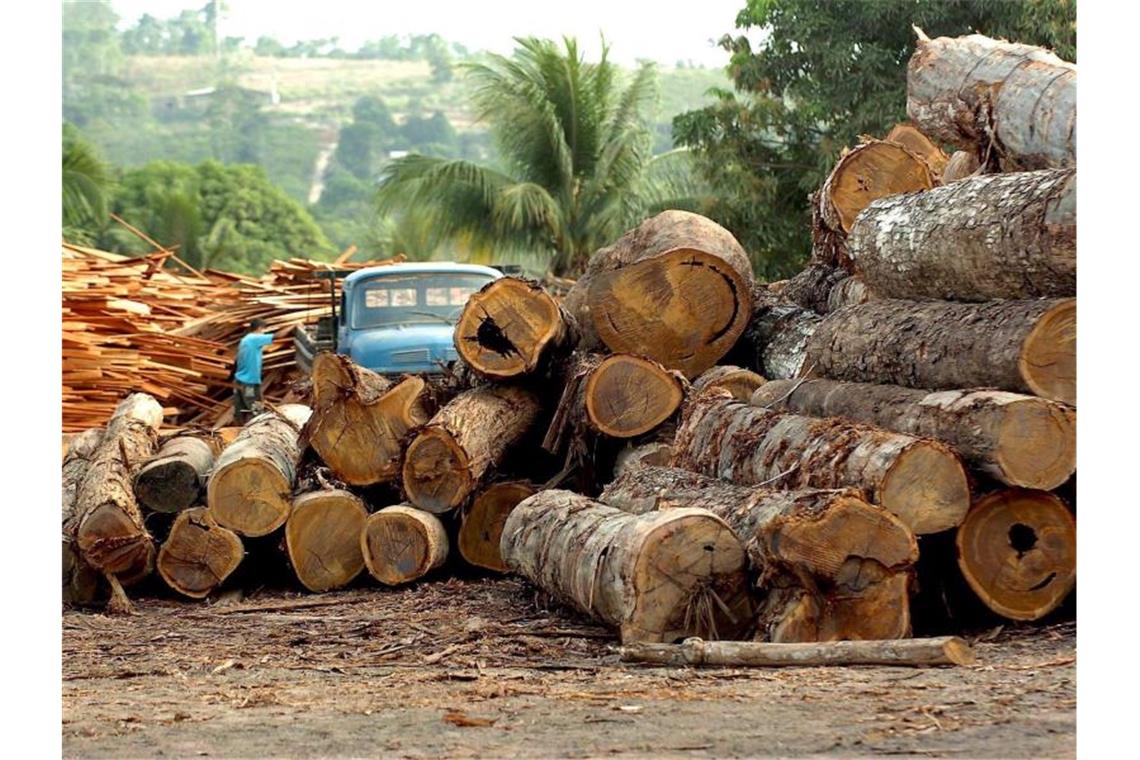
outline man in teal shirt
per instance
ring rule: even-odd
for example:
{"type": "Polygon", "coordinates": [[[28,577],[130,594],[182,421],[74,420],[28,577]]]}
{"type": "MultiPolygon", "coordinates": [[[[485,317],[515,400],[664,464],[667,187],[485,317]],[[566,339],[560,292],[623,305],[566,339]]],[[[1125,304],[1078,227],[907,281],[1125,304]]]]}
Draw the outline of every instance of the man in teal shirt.
{"type": "Polygon", "coordinates": [[[257,403],[261,398],[261,388],[262,350],[273,341],[273,335],[261,331],[265,323],[260,319],[254,319],[250,325],[251,331],[242,338],[238,346],[234,376],[235,386],[234,400],[235,404],[235,422],[243,425],[253,416],[257,403]]]}

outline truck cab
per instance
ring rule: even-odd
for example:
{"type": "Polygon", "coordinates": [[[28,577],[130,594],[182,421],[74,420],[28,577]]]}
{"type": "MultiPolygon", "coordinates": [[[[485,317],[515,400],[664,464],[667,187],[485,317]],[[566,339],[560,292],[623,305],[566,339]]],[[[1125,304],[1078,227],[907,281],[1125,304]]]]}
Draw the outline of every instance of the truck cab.
{"type": "Polygon", "coordinates": [[[502,272],[491,267],[469,264],[427,262],[389,265],[358,270],[345,277],[334,317],[315,326],[298,329],[294,336],[298,363],[305,372],[310,370],[312,358],[320,350],[334,350],[361,366],[384,375],[395,375],[440,372],[444,365],[458,358],[453,343],[454,327],[469,297],[488,283],[502,276],[502,272]]]}

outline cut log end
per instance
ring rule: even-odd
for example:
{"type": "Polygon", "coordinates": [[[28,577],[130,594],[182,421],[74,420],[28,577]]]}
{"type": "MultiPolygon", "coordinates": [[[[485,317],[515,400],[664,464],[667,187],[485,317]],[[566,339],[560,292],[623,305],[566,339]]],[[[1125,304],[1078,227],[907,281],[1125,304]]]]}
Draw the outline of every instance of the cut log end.
{"type": "Polygon", "coordinates": [[[1008,404],[1000,421],[994,456],[1003,481],[1027,488],[1046,490],[1052,490],[1064,484],[1074,472],[1076,465],[1076,416],[1074,411],[1058,405],[1031,400],[1008,404]]]}
{"type": "Polygon", "coordinates": [[[238,459],[214,472],[208,482],[207,497],[211,514],[218,524],[243,536],[256,537],[267,535],[281,527],[288,518],[291,506],[290,498],[292,485],[277,468],[265,460],[253,459],[238,459]]]}
{"type": "Polygon", "coordinates": [[[385,508],[369,516],[359,536],[359,545],[369,573],[383,585],[396,586],[416,580],[442,564],[446,560],[449,549],[447,535],[442,523],[435,516],[411,507],[400,505],[385,508]]]}
{"type": "Polygon", "coordinates": [[[470,473],[467,455],[449,432],[437,427],[428,427],[419,433],[407,449],[403,471],[403,484],[409,500],[421,509],[437,514],[448,512],[461,504],[470,494],[476,484],[470,473]]]}
{"type": "Polygon", "coordinates": [[[927,163],[934,175],[941,175],[949,160],[945,153],[924,134],[914,126],[907,124],[901,123],[894,126],[884,139],[889,142],[897,143],[921,158],[927,163]]]}
{"type": "Polygon", "coordinates": [[[139,531],[138,526],[129,514],[116,504],[108,503],[95,508],[88,515],[79,528],[76,544],[86,562],[101,573],[116,575],[126,586],[146,576],[153,568],[155,553],[154,542],[148,533],[139,531]]]}
{"type": "Polygon", "coordinates": [[[1076,579],[1076,523],[1074,515],[1059,498],[1049,492],[1021,489],[1006,489],[983,497],[973,507],[957,533],[958,562],[966,581],[981,600],[994,612],[1010,619],[1026,621],[1039,619],[1058,607],[1074,587],[1076,579]]]}
{"type": "Polygon", "coordinates": [[[935,184],[930,168],[924,160],[904,147],[895,143],[882,141],[871,141],[852,150],[841,159],[826,182],[821,203],[831,205],[824,216],[830,225],[832,220],[837,220],[843,232],[849,232],[858,214],[873,201],[886,196],[929,189],[935,184]]]}
{"type": "Polygon", "coordinates": [[[775,643],[817,642],[847,640],[889,640],[906,638],[911,632],[909,593],[909,573],[901,572],[889,575],[881,580],[856,590],[837,590],[827,594],[823,599],[805,592],[795,595],[779,608],[767,610],[760,619],[771,621],[758,631],[757,639],[766,638],[775,643]]]}
{"type": "Polygon", "coordinates": [[[153,511],[165,513],[176,513],[191,507],[197,499],[201,489],[201,475],[189,462],[182,460],[167,460],[145,468],[135,479],[134,487],[136,497],[140,503],[153,511]]]}
{"type": "Polygon", "coordinates": [[[519,502],[535,493],[534,485],[523,482],[509,482],[492,485],[475,498],[469,509],[464,513],[458,535],[458,548],[461,555],[469,564],[498,572],[507,572],[508,568],[502,557],[500,543],[504,524],[509,514],[519,502]]]}
{"type": "Polygon", "coordinates": [[[509,378],[533,372],[547,347],[562,340],[567,330],[561,309],[547,292],[535,284],[514,277],[506,277],[494,281],[470,297],[455,328],[455,345],[460,358],[476,371],[491,378],[509,378]]]}
{"type": "Polygon", "coordinates": [[[712,366],[733,346],[747,324],[751,309],[750,283],[722,258],[692,248],[679,248],[616,270],[600,273],[591,282],[588,296],[592,321],[599,337],[614,352],[644,355],[691,378],[712,366]]]}
{"type": "Polygon", "coordinates": [[[159,552],[156,564],[158,573],[171,588],[188,597],[198,599],[205,598],[231,575],[243,559],[244,547],[237,534],[217,524],[206,508],[199,507],[186,510],[179,514],[159,552]]]}
{"type": "Polygon", "coordinates": [[[368,514],[363,502],[350,492],[334,489],[303,494],[295,498],[285,529],[287,552],[296,576],[305,588],[315,593],[341,588],[353,580],[364,568],[360,537],[368,514]]]}
{"type": "Polygon", "coordinates": [[[590,374],[585,387],[585,402],[588,419],[594,428],[606,435],[617,438],[630,438],[652,430],[674,414],[684,397],[684,391],[678,378],[657,363],[632,355],[618,354],[606,358],[590,374]]]}
{"type": "Polygon", "coordinates": [[[971,494],[967,475],[961,461],[944,445],[930,441],[919,441],[901,453],[884,478],[877,496],[878,503],[899,517],[915,534],[924,535],[954,528],[962,522],[970,508],[971,494]]]}
{"type": "Polygon", "coordinates": [[[764,377],[750,370],[733,366],[714,366],[702,374],[693,381],[693,389],[698,392],[702,392],[711,388],[721,388],[728,391],[735,399],[747,402],[758,388],[767,381],[764,377]]]}
{"type": "Polygon", "coordinates": [[[1076,405],[1076,300],[1063,300],[1041,316],[1023,343],[1019,361],[1020,372],[1030,390],[1037,395],[1072,405],[1076,405]]]}

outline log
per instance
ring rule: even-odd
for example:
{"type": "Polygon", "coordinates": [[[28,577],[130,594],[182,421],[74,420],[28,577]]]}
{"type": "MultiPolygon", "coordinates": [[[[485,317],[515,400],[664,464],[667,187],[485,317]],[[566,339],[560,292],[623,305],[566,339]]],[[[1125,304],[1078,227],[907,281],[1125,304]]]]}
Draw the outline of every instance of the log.
{"type": "Polygon", "coordinates": [[[998,614],[1014,620],[1037,620],[1057,608],[1074,588],[1076,580],[1076,519],[1062,500],[1050,492],[1021,489],[1008,489],[989,494],[976,502],[957,532],[956,541],[959,567],[968,584],[986,606],[998,614]]]}
{"type": "Polygon", "coordinates": [[[311,415],[310,407],[299,404],[286,404],[273,411],[262,413],[249,422],[234,441],[223,450],[207,483],[207,503],[212,516],[218,524],[245,537],[265,536],[281,527],[288,518],[292,505],[291,494],[301,453],[299,433],[311,415]]]}
{"type": "MultiPolygon", "coordinates": [[[[799,306],[821,314],[828,312],[828,300],[835,286],[851,276],[844,267],[811,263],[798,274],[789,280],[787,284],[778,295],[799,306]]],[[[754,314],[758,305],[754,304],[754,314]]]]}
{"type": "Polygon", "coordinates": [[[866,285],[860,277],[853,275],[837,281],[828,294],[824,313],[830,313],[846,306],[865,303],[877,297],[866,285]]]}
{"type": "Polygon", "coordinates": [[[1069,169],[978,176],[927,192],[881,199],[867,206],[854,225],[846,242],[857,273],[883,298],[932,299],[967,301],[1076,296],[1076,171],[1069,169]]]}
{"type": "Polygon", "coordinates": [[[854,382],[887,383],[934,390],[985,387],[1027,393],[1073,405],[1076,401],[1076,299],[994,301],[983,303],[917,302],[894,300],[878,300],[837,310],[817,323],[801,354],[769,355],[786,349],[774,342],[766,348],[765,360],[813,367],[810,375],[854,382]]]}
{"type": "Polygon", "coordinates": [[[701,666],[757,667],[867,665],[906,666],[956,665],[965,666],[974,664],[976,657],[969,643],[955,635],[936,638],[862,641],[840,641],[821,643],[773,643],[729,641],[707,642],[697,638],[686,639],[681,645],[648,643],[639,643],[622,647],[621,656],[623,661],[675,666],[701,666]]]}
{"type": "Polygon", "coordinates": [[[861,489],[870,500],[898,516],[914,533],[921,535],[957,527],[970,507],[970,489],[962,462],[944,443],[886,431],[834,417],[819,418],[776,412],[742,403],[715,392],[695,397],[687,403],[674,445],[674,466],[746,485],[769,484],[788,489],[853,487],[861,489]]]}
{"type": "Polygon", "coordinates": [[[632,470],[645,467],[663,467],[668,466],[672,458],[672,441],[671,436],[669,441],[652,441],[644,444],[627,446],[616,455],[613,475],[615,479],[632,470]]]}
{"type": "Polygon", "coordinates": [[[379,582],[388,586],[395,586],[415,581],[443,564],[448,555],[449,547],[447,533],[439,519],[434,515],[407,505],[398,505],[384,508],[369,516],[359,536],[359,545],[369,572],[379,582]]]}
{"type": "Polygon", "coordinates": [[[911,574],[907,572],[892,573],[872,583],[860,578],[857,570],[844,578],[834,591],[822,597],[806,588],[794,586],[778,587],[765,598],[759,609],[756,639],[778,643],[849,640],[879,640],[908,638],[911,634],[910,591],[911,574]]]}
{"type": "MultiPolygon", "coordinates": [[[[93,456],[76,494],[76,544],[83,560],[97,572],[124,585],[130,585],[151,572],[155,556],[154,542],[145,524],[131,485],[133,477],[142,465],[153,453],[162,416],[162,408],[154,398],[144,393],[133,393],[119,403],[93,456]]],[[[125,598],[116,598],[116,604],[126,603],[125,598]]]]}
{"type": "MultiPolygon", "coordinates": [[[[870,140],[844,153],[822,186],[818,195],[819,219],[829,230],[842,233],[849,232],[857,216],[873,201],[887,196],[924,190],[934,187],[935,179],[928,164],[919,156],[897,143],[875,140],[870,140]]],[[[843,262],[820,261],[820,263],[843,266],[843,262]]]]}
{"type": "Polygon", "coordinates": [[[207,441],[192,435],[179,435],[165,441],[154,456],[145,463],[134,478],[134,491],[137,499],[145,507],[155,512],[166,513],[177,513],[190,507],[197,502],[215,459],[215,450],[207,441]]]}
{"type": "Polygon", "coordinates": [[[955,151],[951,156],[941,175],[941,181],[944,186],[954,182],[972,176],[979,171],[981,165],[976,155],[971,151],[955,151]]]}
{"type": "Polygon", "coordinates": [[[102,440],[104,431],[100,428],[92,428],[77,434],[70,439],[62,466],[62,599],[65,604],[74,604],[90,603],[96,599],[99,591],[99,574],[83,560],[76,545],[77,523],[80,516],[76,508],[76,497],[81,483],[102,440]]]}
{"type": "Polygon", "coordinates": [[[769,380],[796,377],[805,369],[806,349],[810,338],[824,317],[812,310],[781,299],[775,295],[757,292],[755,298],[757,305],[733,355],[739,361],[750,358],[752,368],[769,380]]]}
{"type": "Polygon", "coordinates": [[[301,494],[294,499],[285,527],[286,550],[296,577],[307,590],[319,593],[344,587],[360,574],[364,567],[361,539],[368,513],[363,501],[351,492],[340,489],[322,489],[301,494]]]}
{"type": "Polygon", "coordinates": [[[898,144],[905,148],[925,161],[936,178],[940,178],[949,160],[941,149],[917,128],[909,124],[901,123],[895,125],[883,140],[898,144]]]}
{"type": "Polygon", "coordinates": [[[156,566],[158,573],[170,588],[190,598],[199,599],[205,598],[216,589],[237,569],[245,554],[244,546],[236,533],[217,524],[206,507],[195,507],[180,511],[159,551],[156,566]]]}
{"type": "Polygon", "coordinates": [[[696,634],[709,638],[731,638],[750,626],[752,613],[742,546],[725,522],[708,512],[695,509],[676,509],[634,516],[568,491],[546,490],[525,499],[509,514],[502,536],[502,555],[509,568],[549,593],[607,625],[619,628],[622,643],[637,641],[672,641],[696,634]]]}
{"type": "Polygon", "coordinates": [[[481,492],[463,512],[458,533],[458,547],[460,554],[468,564],[502,573],[508,570],[501,553],[500,544],[504,524],[510,512],[523,500],[536,492],[535,485],[524,481],[510,481],[493,484],[481,492]]]}
{"type": "Polygon", "coordinates": [[[419,508],[436,514],[448,512],[463,503],[492,468],[502,462],[509,449],[523,438],[536,420],[540,411],[540,401],[534,393],[517,386],[490,386],[470,390],[460,394],[441,409],[417,435],[407,449],[403,466],[403,486],[410,502],[419,508]]]}
{"type": "Polygon", "coordinates": [[[603,358],[589,373],[584,384],[584,402],[585,416],[592,428],[605,435],[615,438],[631,438],[653,430],[676,412],[684,398],[687,385],[682,377],[652,360],[628,354],[616,354],[603,358]]]}
{"type": "Polygon", "coordinates": [[[1076,167],[1076,66],[1041,48],[991,39],[980,35],[928,39],[921,31],[907,70],[907,114],[925,134],[980,155],[995,154],[1003,172],[1076,167]]]}
{"type": "Polygon", "coordinates": [[[594,352],[602,343],[614,353],[629,353],[650,358],[668,368],[678,370],[691,379],[713,365],[732,347],[747,323],[751,309],[752,267],[747,254],[727,229],[700,215],[671,209],[649,219],[591,257],[585,272],[568,294],[563,304],[575,317],[582,331],[581,349],[594,352]]]}
{"type": "Polygon", "coordinates": [[[752,397],[752,405],[817,417],[843,417],[900,433],[940,440],[954,448],[970,465],[1005,484],[1047,490],[1062,486],[1076,470],[1076,422],[1075,409],[1033,396],[992,390],[958,390],[931,392],[897,386],[839,382],[823,379],[773,381],[758,389],[752,397]]]}
{"type": "Polygon", "coordinates": [[[400,382],[392,382],[369,370],[358,366],[344,356],[324,352],[315,356],[312,367],[313,411],[303,437],[335,474],[347,484],[361,486],[390,482],[399,477],[403,440],[410,430],[427,422],[435,408],[423,377],[405,376],[400,382]]]}
{"type": "Polygon", "coordinates": [[[571,317],[538,282],[512,277],[503,277],[488,284],[470,297],[455,328],[454,341],[459,357],[476,372],[487,378],[506,379],[532,374],[547,367],[553,359],[569,349],[577,338],[577,332],[571,317]]]}
{"type": "Polygon", "coordinates": [[[756,389],[766,382],[762,376],[750,370],[741,367],[730,365],[721,365],[710,368],[693,381],[691,389],[695,392],[701,392],[713,388],[719,388],[727,391],[738,400],[749,400],[756,389]]]}

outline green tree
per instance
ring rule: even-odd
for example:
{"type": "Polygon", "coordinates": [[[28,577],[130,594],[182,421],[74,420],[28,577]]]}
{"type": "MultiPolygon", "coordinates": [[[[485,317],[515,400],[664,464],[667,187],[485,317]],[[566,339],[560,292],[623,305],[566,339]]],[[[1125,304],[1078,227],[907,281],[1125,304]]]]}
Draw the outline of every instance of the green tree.
{"type": "Polygon", "coordinates": [[[808,195],[818,187],[844,147],[856,144],[861,134],[881,135],[906,116],[906,67],[915,47],[914,23],[932,37],[980,33],[1054,48],[1062,57],[1075,61],[1075,3],[1071,0],[835,0],[823,4],[812,0],[749,0],[735,21],[739,30],[755,29],[756,48],[743,36],[725,36],[720,43],[733,54],[729,69],[737,92],[719,91],[715,104],[674,117],[674,142],[694,149],[703,175],[719,193],[709,214],[733,231],[753,256],[758,273],[772,277],[785,276],[797,270],[810,249],[808,195]]]}
{"type": "Polygon", "coordinates": [[[651,155],[652,136],[647,124],[647,113],[656,96],[654,67],[642,64],[622,89],[617,68],[608,59],[605,45],[598,63],[584,62],[575,40],[565,39],[563,48],[548,40],[521,37],[512,57],[489,55],[485,63],[464,64],[474,86],[473,99],[478,115],[488,123],[503,164],[502,168],[414,154],[396,160],[387,165],[376,197],[382,213],[406,214],[412,210],[438,240],[463,239],[475,248],[491,245],[504,249],[533,250],[546,255],[554,272],[578,271],[589,255],[662,204],[683,207],[693,199],[666,199],[658,172],[682,156],[659,161],[651,155]]]}
{"type": "Polygon", "coordinates": [[[83,244],[92,244],[108,218],[108,197],[112,188],[112,179],[110,169],[87,142],[83,140],[73,125],[65,123],[63,127],[62,154],[62,213],[63,237],[72,242],[83,244]]]}

